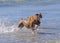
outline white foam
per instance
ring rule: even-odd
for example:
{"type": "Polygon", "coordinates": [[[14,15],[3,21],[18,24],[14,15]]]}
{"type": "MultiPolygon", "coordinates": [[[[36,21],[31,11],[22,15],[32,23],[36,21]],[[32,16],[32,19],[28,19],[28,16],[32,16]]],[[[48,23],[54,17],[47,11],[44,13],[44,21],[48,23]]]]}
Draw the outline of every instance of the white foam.
{"type": "Polygon", "coordinates": [[[0,20],[0,33],[12,32],[17,31],[18,30],[16,24],[11,25],[9,24],[12,24],[7,22],[8,25],[7,26],[5,22],[1,22],[0,20]],[[10,25],[10,26],[9,27],[9,25],[10,25]]]}

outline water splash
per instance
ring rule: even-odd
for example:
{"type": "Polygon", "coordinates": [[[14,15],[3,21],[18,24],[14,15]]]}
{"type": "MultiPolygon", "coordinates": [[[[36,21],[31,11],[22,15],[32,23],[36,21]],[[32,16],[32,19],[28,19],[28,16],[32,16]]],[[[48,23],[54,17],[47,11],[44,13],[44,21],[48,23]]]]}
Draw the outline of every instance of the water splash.
{"type": "Polygon", "coordinates": [[[19,30],[17,29],[17,25],[16,24],[12,24],[9,22],[4,22],[0,21],[0,33],[12,32],[19,30]]]}

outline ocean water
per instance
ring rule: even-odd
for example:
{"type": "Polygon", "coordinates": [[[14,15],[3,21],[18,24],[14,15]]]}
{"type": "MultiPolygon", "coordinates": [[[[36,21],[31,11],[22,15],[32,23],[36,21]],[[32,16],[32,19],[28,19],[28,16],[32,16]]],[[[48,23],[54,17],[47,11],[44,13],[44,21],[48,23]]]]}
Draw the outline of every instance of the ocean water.
{"type": "Polygon", "coordinates": [[[60,0],[32,0],[34,1],[30,0],[24,0],[21,2],[0,2],[0,43],[60,43],[59,39],[60,41],[60,0]],[[24,28],[20,30],[19,31],[17,27],[21,18],[27,19],[29,16],[36,14],[37,13],[42,13],[43,18],[41,20],[41,24],[37,31],[35,31],[35,34],[32,34],[32,30],[28,29],[27,30],[24,26],[24,28]]]}

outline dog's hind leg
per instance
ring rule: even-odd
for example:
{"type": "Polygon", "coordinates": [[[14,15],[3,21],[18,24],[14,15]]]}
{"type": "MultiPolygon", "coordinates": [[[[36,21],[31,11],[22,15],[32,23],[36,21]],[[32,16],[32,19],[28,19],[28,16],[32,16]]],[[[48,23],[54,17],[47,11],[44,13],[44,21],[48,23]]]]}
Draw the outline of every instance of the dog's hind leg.
{"type": "Polygon", "coordinates": [[[21,28],[19,29],[23,28],[24,24],[23,26],[23,23],[20,23],[18,26],[18,28],[21,28]]]}

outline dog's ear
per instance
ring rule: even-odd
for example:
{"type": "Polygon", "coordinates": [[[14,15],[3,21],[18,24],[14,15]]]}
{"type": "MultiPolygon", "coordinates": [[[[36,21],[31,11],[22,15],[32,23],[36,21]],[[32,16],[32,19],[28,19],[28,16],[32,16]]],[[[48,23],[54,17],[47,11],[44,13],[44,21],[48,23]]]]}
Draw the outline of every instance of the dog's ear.
{"type": "Polygon", "coordinates": [[[37,16],[40,14],[35,14],[37,16]]]}
{"type": "Polygon", "coordinates": [[[41,18],[42,18],[42,14],[41,13],[39,14],[34,14],[37,16],[41,18]]]}

